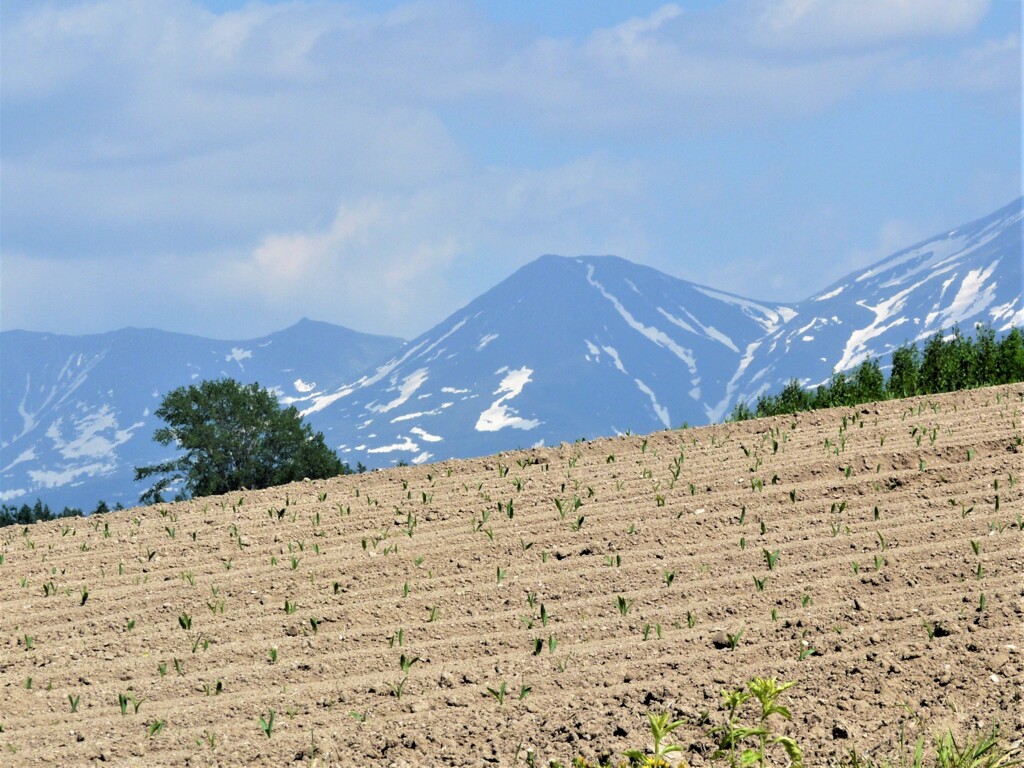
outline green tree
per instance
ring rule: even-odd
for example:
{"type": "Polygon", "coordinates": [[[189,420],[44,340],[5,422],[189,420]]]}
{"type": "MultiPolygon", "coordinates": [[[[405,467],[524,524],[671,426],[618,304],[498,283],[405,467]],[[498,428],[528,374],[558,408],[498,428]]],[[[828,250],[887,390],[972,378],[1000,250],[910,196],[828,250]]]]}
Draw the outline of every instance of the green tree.
{"type": "Polygon", "coordinates": [[[154,432],[154,440],[163,445],[176,445],[185,452],[180,457],[153,465],[135,468],[135,480],[163,476],[140,497],[143,502],[160,502],[164,491],[176,481],[182,480],[185,492],[192,496],[216,495],[244,488],[253,489],[264,488],[308,477],[318,479],[348,473],[348,467],[326,446],[322,433],[313,433],[311,427],[302,421],[295,407],[281,408],[274,394],[256,384],[243,385],[229,377],[178,388],[168,393],[154,414],[168,424],[154,432]]]}
{"type": "Polygon", "coordinates": [[[996,357],[996,383],[1006,383],[1024,381],[1024,332],[1015,327],[1001,340],[996,357]]]}
{"type": "Polygon", "coordinates": [[[881,400],[885,398],[885,379],[877,359],[870,358],[863,361],[856,371],[853,386],[855,393],[855,399],[859,402],[867,402],[881,400]]]}
{"type": "Polygon", "coordinates": [[[908,344],[895,349],[892,354],[892,366],[888,383],[886,388],[889,398],[900,398],[914,396],[918,391],[918,374],[920,367],[920,353],[917,346],[908,344]]]}

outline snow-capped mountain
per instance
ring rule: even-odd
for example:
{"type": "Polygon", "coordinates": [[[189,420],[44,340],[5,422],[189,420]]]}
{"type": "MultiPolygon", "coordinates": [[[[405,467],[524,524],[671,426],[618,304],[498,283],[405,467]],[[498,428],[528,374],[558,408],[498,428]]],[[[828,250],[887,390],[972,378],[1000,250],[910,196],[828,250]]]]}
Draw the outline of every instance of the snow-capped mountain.
{"type": "Polygon", "coordinates": [[[374,372],[334,392],[311,392],[310,420],[350,464],[360,461],[368,466],[475,455],[625,431],[642,432],[720,419],[729,403],[722,393],[751,342],[775,331],[794,313],[790,307],[758,302],[689,283],[615,257],[566,258],[547,255],[531,263],[402,349],[401,353],[374,372]],[[333,401],[319,412],[314,411],[331,397],[333,401]]]}
{"type": "Polygon", "coordinates": [[[811,387],[871,356],[882,358],[904,342],[920,342],[957,322],[966,334],[980,321],[1001,330],[1024,325],[1021,234],[1023,198],[990,216],[907,248],[792,305],[750,299],[687,282],[615,257],[539,257],[414,341],[369,336],[307,320],[283,332],[247,342],[222,342],[151,331],[128,330],[97,336],[73,337],[12,331],[0,334],[0,501],[19,503],[41,497],[53,507],[135,502],[142,490],[131,481],[133,467],[166,458],[150,437],[158,424],[152,414],[169,388],[225,375],[275,388],[283,404],[294,404],[349,464],[376,467],[463,457],[629,431],[636,433],[724,419],[739,399],[750,400],[797,377],[811,387]]]}
{"type": "Polygon", "coordinates": [[[766,391],[778,391],[791,377],[809,387],[828,380],[833,371],[848,371],[869,357],[879,357],[884,365],[892,350],[906,343],[918,343],[957,324],[969,335],[975,323],[984,322],[1001,332],[1024,324],[1024,288],[1022,284],[1022,198],[991,215],[904,249],[861,271],[849,275],[794,306],[795,313],[786,324],[756,342],[749,361],[735,383],[734,394],[749,401],[766,391]]]}
{"type": "Polygon", "coordinates": [[[612,257],[541,257],[410,344],[378,370],[338,390],[315,393],[318,403],[329,403],[311,419],[346,460],[373,466],[487,454],[502,450],[628,431],[644,432],[683,424],[703,424],[725,417],[739,399],[752,400],[765,390],[777,391],[792,377],[811,385],[826,381],[834,370],[849,370],[869,356],[882,358],[905,342],[918,342],[957,323],[969,334],[978,321],[1002,330],[1024,323],[1021,272],[1022,199],[994,214],[901,251],[791,306],[757,301],[697,285],[612,257]]]}
{"type": "Polygon", "coordinates": [[[153,431],[163,424],[152,415],[169,389],[201,380],[226,376],[276,389],[284,400],[291,395],[303,396],[320,386],[336,386],[390,355],[403,343],[400,339],[363,334],[326,323],[304,320],[290,328],[255,340],[219,341],[155,330],[127,329],[98,335],[72,336],[16,331],[0,333],[0,502],[20,503],[41,498],[57,511],[67,505],[91,508],[100,498],[110,504],[135,504],[144,487],[133,484],[133,467],[167,458],[167,450],[152,441],[153,431]]]}

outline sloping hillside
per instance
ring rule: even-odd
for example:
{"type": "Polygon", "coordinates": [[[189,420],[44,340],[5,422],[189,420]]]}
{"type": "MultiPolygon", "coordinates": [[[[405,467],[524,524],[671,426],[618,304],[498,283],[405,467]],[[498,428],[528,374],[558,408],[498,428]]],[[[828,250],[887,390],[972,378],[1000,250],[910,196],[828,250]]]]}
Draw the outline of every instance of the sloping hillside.
{"type": "Polygon", "coordinates": [[[691,765],[707,764],[699,719],[722,722],[719,691],[761,674],[799,682],[786,696],[795,720],[783,729],[800,739],[813,766],[856,749],[893,755],[901,723],[909,738],[949,727],[966,734],[999,723],[1010,738],[1020,738],[1022,518],[1021,445],[1024,440],[1024,385],[687,430],[668,431],[307,483],[0,531],[0,750],[18,765],[279,765],[307,758],[319,765],[514,765],[532,747],[540,763],[648,744],[644,713],[666,710],[689,721],[676,735],[691,765]]]}

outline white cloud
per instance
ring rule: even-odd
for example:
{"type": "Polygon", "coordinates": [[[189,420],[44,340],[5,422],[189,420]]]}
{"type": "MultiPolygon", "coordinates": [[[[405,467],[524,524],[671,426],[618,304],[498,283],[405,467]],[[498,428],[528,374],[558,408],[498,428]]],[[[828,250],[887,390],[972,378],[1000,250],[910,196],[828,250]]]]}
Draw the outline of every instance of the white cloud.
{"type": "Polygon", "coordinates": [[[763,43],[770,46],[795,47],[803,49],[856,48],[962,34],[972,31],[988,11],[989,0],[761,0],[756,29],[763,43]]]}
{"type": "Polygon", "coordinates": [[[0,42],[3,53],[3,296],[0,325],[82,331],[143,324],[238,338],[265,333],[307,314],[365,329],[407,335],[423,330],[518,266],[541,253],[615,253],[641,260],[665,237],[649,216],[670,190],[684,208],[696,197],[721,199],[732,195],[727,175],[695,172],[672,155],[719,132],[783,133],[795,122],[876,86],[996,91],[1019,99],[1019,39],[1014,35],[922,55],[900,45],[922,39],[953,39],[977,27],[985,2],[907,0],[749,0],[695,12],[684,2],[569,38],[500,27],[470,3],[411,3],[386,11],[339,3],[248,3],[233,12],[211,13],[190,0],[88,0],[76,3],[5,2],[0,42]],[[129,294],[112,289],[111,273],[134,288],[129,294]]]}

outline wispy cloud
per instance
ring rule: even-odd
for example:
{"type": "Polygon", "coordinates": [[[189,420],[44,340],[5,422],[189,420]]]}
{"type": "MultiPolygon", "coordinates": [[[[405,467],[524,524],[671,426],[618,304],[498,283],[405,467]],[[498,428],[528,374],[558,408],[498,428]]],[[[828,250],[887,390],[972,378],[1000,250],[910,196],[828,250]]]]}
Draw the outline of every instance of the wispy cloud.
{"type": "Polygon", "coordinates": [[[616,252],[631,258],[672,261],[669,197],[677,200],[678,216],[736,193],[727,180],[744,171],[709,168],[699,144],[721,135],[768,136],[880,90],[975,92],[1019,102],[1019,37],[980,38],[977,31],[988,4],[971,0],[737,0],[695,12],[686,3],[669,4],[609,26],[558,38],[494,23],[473,3],[423,1],[389,9],[329,2],[253,3],[217,14],[190,0],[88,0],[72,3],[3,3],[1,112],[3,175],[3,327],[100,327],[145,322],[190,330],[260,322],[259,333],[301,313],[393,333],[413,334],[539,253],[616,252]],[[126,297],[101,276],[134,274],[133,296],[126,297]],[[157,297],[174,288],[179,305],[163,315],[157,297]]]}

